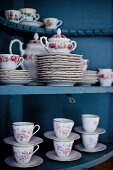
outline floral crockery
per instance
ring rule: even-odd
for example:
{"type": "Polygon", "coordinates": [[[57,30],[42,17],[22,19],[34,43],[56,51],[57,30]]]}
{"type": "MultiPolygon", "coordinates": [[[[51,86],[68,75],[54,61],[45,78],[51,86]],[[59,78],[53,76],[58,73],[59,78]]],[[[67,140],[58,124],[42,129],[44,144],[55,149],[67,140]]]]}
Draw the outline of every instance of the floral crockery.
{"type": "Polygon", "coordinates": [[[96,146],[98,142],[99,134],[83,134],[81,135],[82,137],[82,141],[85,148],[90,149],[94,149],[96,146]]]}
{"type": "Polygon", "coordinates": [[[26,146],[22,147],[21,145],[21,147],[13,146],[13,150],[14,156],[17,162],[21,164],[25,164],[29,162],[30,161],[33,154],[39,149],[39,145],[35,146],[37,147],[34,151],[34,146],[26,146]]]}
{"type": "Polygon", "coordinates": [[[55,29],[62,25],[63,22],[62,21],[57,19],[58,18],[45,18],[43,21],[45,25],[46,28],[49,29],[55,29]]]}
{"type": "Polygon", "coordinates": [[[39,125],[34,125],[33,123],[27,122],[16,122],[14,123],[13,124],[13,130],[14,136],[17,142],[21,144],[25,144],[29,142],[32,136],[39,131],[40,127],[39,125]],[[33,131],[36,126],[37,128],[37,129],[33,134],[33,131]]]}
{"type": "Polygon", "coordinates": [[[89,132],[87,133],[91,133],[95,131],[96,130],[99,123],[100,117],[98,115],[88,114],[84,114],[80,117],[82,117],[82,124],[84,131],[89,132]]]}
{"type": "Polygon", "coordinates": [[[57,31],[57,35],[53,35],[52,37],[47,40],[47,37],[42,37],[40,38],[42,45],[49,51],[47,52],[54,53],[65,53],[69,54],[71,51],[75,50],[76,46],[77,48],[77,43],[74,41],[72,41],[64,36],[65,35],[61,35],[61,29],[58,29],[57,31]],[[42,41],[45,40],[45,43],[42,41]]]}
{"type": "Polygon", "coordinates": [[[74,141],[67,141],[69,142],[65,141],[67,142],[54,141],[54,146],[56,154],[60,157],[65,158],[63,157],[67,157],[70,155],[72,148],[72,144],[73,146],[74,141]]]}
{"type": "Polygon", "coordinates": [[[57,138],[64,139],[68,138],[68,136],[69,136],[74,125],[74,121],[69,119],[59,118],[55,118],[53,121],[54,130],[55,134],[57,137],[57,138]]]}
{"type": "Polygon", "coordinates": [[[0,69],[9,70],[14,70],[20,66],[21,66],[24,60],[24,58],[19,56],[20,55],[12,54],[0,54],[0,69]]]}
{"type": "Polygon", "coordinates": [[[24,16],[23,13],[22,15],[20,11],[16,10],[5,10],[5,15],[7,19],[16,23],[18,23],[26,18],[24,16]]]}

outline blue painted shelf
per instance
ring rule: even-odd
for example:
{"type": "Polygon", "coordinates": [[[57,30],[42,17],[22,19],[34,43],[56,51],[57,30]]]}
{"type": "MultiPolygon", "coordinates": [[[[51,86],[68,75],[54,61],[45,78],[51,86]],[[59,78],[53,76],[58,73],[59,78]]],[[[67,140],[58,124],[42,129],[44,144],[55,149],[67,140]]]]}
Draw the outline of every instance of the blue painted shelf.
{"type": "MultiPolygon", "coordinates": [[[[44,152],[41,156],[43,157],[44,161],[45,162],[41,165],[37,167],[31,168],[28,169],[31,170],[44,170],[48,169],[49,170],[53,170],[54,167],[54,170],[86,170],[88,168],[92,167],[105,161],[110,158],[113,154],[113,145],[112,143],[108,143],[107,145],[107,149],[104,151],[96,153],[88,153],[82,152],[82,158],[76,161],[68,162],[61,162],[53,161],[48,159],[44,156],[45,154],[44,152]]],[[[4,164],[3,170],[7,169],[10,170],[10,169],[12,170],[12,168],[8,167],[5,165],[4,164]]]]}
{"type": "MultiPolygon", "coordinates": [[[[16,31],[16,32],[10,32],[10,33],[14,34],[16,33],[17,36],[17,33],[16,29],[17,30],[22,32],[20,33],[25,32],[23,33],[28,32],[36,32],[41,34],[45,34],[52,35],[56,33],[56,30],[51,30],[43,28],[39,28],[32,26],[25,26],[21,24],[16,24],[18,23],[11,22],[8,20],[4,18],[0,17],[0,24],[1,26],[5,26],[5,29],[7,26],[7,29],[14,29],[12,30],[16,31]]],[[[95,29],[91,30],[85,29],[87,30],[78,29],[80,30],[75,29],[71,30],[72,29],[62,29],[62,34],[67,35],[65,36],[76,37],[89,37],[102,36],[106,37],[113,36],[113,29],[95,29]]]]}
{"type": "Polygon", "coordinates": [[[113,93],[113,87],[105,87],[97,86],[86,87],[78,86],[68,87],[64,86],[66,87],[60,87],[44,86],[10,86],[6,85],[8,86],[3,85],[5,86],[0,86],[0,95],[29,95],[36,94],[34,95],[39,94],[75,94],[92,93],[113,93]]]}

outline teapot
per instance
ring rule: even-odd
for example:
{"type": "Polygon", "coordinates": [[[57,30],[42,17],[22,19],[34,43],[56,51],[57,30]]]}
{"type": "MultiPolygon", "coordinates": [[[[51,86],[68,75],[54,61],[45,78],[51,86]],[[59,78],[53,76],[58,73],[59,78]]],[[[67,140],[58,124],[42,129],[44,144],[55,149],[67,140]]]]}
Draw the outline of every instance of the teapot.
{"type": "Polygon", "coordinates": [[[47,40],[47,37],[44,37],[44,36],[40,38],[40,40],[42,44],[48,51],[48,52],[53,53],[68,53],[68,55],[71,51],[75,50],[76,46],[77,48],[77,43],[75,41],[71,41],[68,37],[67,39],[64,35],[61,35],[61,30],[60,27],[57,31],[57,35],[53,35],[52,37],[47,40]],[[43,43],[43,40],[45,40],[45,43],[43,43]]]}
{"type": "Polygon", "coordinates": [[[34,36],[34,40],[31,40],[27,45],[27,47],[24,51],[23,48],[23,44],[20,40],[16,39],[15,39],[10,42],[9,51],[12,55],[12,45],[16,42],[20,43],[19,44],[19,48],[21,55],[22,57],[23,55],[24,61],[22,65],[22,69],[29,70],[30,70],[30,73],[31,77],[35,83],[37,80],[37,68],[36,61],[38,56],[43,55],[48,53],[47,51],[41,43],[39,39],[39,37],[37,33],[35,33],[34,36]]]}

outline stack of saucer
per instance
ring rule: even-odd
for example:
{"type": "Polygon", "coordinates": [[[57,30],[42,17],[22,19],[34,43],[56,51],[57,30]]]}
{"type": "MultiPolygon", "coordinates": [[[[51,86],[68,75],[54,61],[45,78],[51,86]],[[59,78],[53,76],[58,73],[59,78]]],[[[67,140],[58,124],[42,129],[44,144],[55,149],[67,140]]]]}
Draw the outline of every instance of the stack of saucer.
{"type": "Polygon", "coordinates": [[[84,72],[82,80],[79,84],[81,85],[88,86],[95,84],[98,82],[98,75],[97,71],[88,70],[84,72]]]}
{"type": "Polygon", "coordinates": [[[72,161],[80,159],[82,157],[81,153],[80,153],[76,151],[72,150],[72,147],[75,139],[76,140],[80,138],[80,136],[78,134],[74,133],[71,132],[72,128],[74,125],[74,124],[73,120],[61,118],[55,118],[53,122],[54,127],[54,131],[50,131],[45,133],[44,134],[45,137],[53,140],[55,150],[50,151],[46,153],[46,156],[50,159],[58,161],[72,161]]]}
{"type": "Polygon", "coordinates": [[[88,152],[97,152],[102,151],[106,149],[106,145],[102,144],[103,143],[98,143],[99,134],[101,134],[105,133],[105,130],[101,128],[97,128],[97,127],[99,123],[100,117],[96,115],[88,114],[83,114],[82,117],[82,123],[83,127],[76,127],[73,129],[79,133],[81,133],[82,139],[83,144],[79,144],[75,145],[75,148],[81,151],[88,152]]]}
{"type": "Polygon", "coordinates": [[[14,138],[13,136],[5,138],[4,141],[6,143],[12,145],[13,151],[14,156],[10,156],[5,159],[5,163],[9,165],[10,166],[15,167],[26,168],[31,167],[38,166],[43,163],[43,159],[40,157],[33,154],[39,149],[39,144],[43,142],[43,139],[32,135],[36,134],[35,133],[39,131],[40,127],[39,125],[34,125],[33,123],[29,122],[16,122],[14,123],[13,124],[13,128],[14,138]],[[33,131],[36,126],[37,128],[37,129],[33,134],[33,131]],[[34,147],[36,147],[36,148],[34,151],[34,147]]]}
{"type": "Polygon", "coordinates": [[[51,53],[46,55],[40,56],[38,57],[37,62],[37,69],[38,79],[37,81],[46,84],[44,85],[53,86],[72,86],[76,83],[80,82],[83,76],[82,65],[82,57],[81,55],[73,54],[65,54],[55,53],[51,54],[51,53]]]}
{"type": "Polygon", "coordinates": [[[0,69],[0,83],[5,84],[7,84],[16,85],[14,84],[18,85],[22,85],[30,83],[32,80],[30,77],[30,72],[27,70],[4,70],[0,69]]]}

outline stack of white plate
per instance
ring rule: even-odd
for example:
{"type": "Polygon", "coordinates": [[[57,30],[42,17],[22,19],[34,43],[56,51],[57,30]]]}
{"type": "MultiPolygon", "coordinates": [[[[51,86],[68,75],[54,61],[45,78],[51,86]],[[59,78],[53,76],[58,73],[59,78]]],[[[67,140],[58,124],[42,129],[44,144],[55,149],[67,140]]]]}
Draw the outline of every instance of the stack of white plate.
{"type": "Polygon", "coordinates": [[[98,76],[97,71],[88,70],[84,72],[83,78],[81,82],[80,81],[80,85],[82,85],[89,86],[97,83],[98,81],[98,76]]]}
{"type": "Polygon", "coordinates": [[[0,83],[5,84],[18,85],[22,85],[30,83],[32,80],[30,77],[30,72],[27,70],[0,70],[0,83]]]}
{"type": "Polygon", "coordinates": [[[51,86],[72,86],[76,83],[80,82],[83,76],[82,67],[82,57],[81,55],[73,54],[47,54],[43,56],[39,56],[37,60],[37,71],[38,79],[37,81],[46,85],[51,86]]]}

